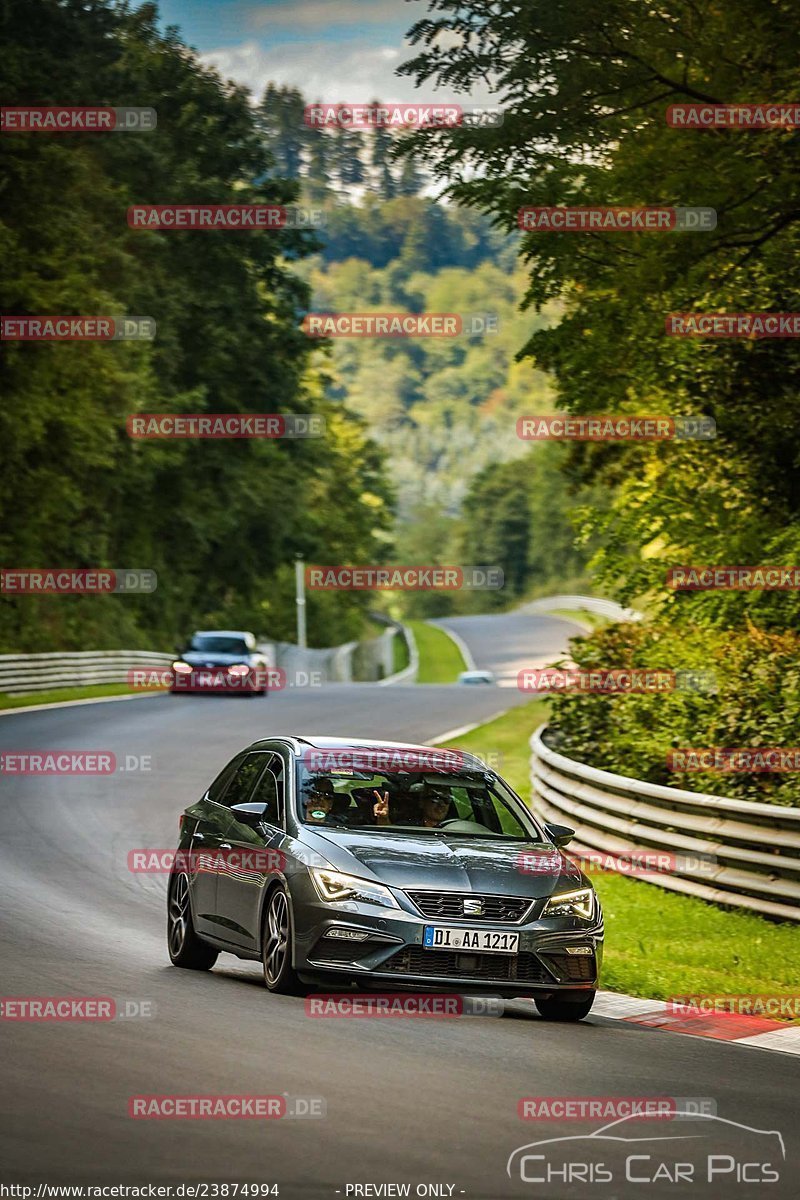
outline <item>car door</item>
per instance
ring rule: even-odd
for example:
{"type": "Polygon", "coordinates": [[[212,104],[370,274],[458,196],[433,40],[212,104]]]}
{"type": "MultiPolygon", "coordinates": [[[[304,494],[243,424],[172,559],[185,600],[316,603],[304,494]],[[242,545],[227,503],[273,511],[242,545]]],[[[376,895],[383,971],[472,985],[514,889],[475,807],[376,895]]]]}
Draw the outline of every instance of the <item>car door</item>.
{"type": "Polygon", "coordinates": [[[198,931],[218,935],[219,929],[216,917],[216,903],[217,881],[216,861],[220,846],[232,821],[231,811],[221,800],[244,760],[245,754],[239,754],[226,765],[199,802],[187,811],[186,820],[195,822],[188,845],[190,865],[191,889],[195,923],[198,931]]]}
{"type": "Polygon", "coordinates": [[[276,753],[268,752],[264,755],[265,764],[250,794],[248,803],[265,805],[263,815],[250,819],[237,819],[236,813],[229,828],[218,870],[217,907],[220,921],[225,925],[225,938],[250,950],[257,949],[261,898],[266,881],[280,868],[281,857],[278,848],[283,839],[283,808],[284,770],[282,758],[276,753]]]}
{"type": "Polygon", "coordinates": [[[230,829],[234,822],[231,805],[246,802],[269,757],[265,752],[250,752],[236,759],[219,788],[212,787],[203,806],[203,818],[199,823],[192,841],[192,848],[198,870],[192,885],[198,929],[228,941],[232,940],[226,924],[221,918],[219,906],[219,883],[220,865],[230,847],[230,829]]]}

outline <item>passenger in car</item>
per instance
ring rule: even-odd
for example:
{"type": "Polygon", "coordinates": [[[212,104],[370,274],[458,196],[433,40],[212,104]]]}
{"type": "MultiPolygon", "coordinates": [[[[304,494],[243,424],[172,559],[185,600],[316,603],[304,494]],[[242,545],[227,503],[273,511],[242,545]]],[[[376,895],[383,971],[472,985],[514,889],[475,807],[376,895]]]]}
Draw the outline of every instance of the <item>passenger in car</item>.
{"type": "Polygon", "coordinates": [[[376,825],[383,825],[419,827],[436,827],[451,811],[451,798],[448,789],[429,789],[421,799],[406,792],[398,792],[391,796],[388,790],[381,791],[376,788],[373,793],[375,800],[373,811],[376,825]]]}

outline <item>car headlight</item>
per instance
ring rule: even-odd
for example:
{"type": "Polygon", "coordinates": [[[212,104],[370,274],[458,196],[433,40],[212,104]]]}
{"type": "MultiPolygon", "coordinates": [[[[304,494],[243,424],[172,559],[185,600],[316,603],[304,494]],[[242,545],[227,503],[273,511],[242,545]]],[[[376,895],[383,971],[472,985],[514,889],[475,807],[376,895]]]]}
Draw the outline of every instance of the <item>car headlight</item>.
{"type": "Polygon", "coordinates": [[[172,664],[173,671],[178,674],[187,674],[193,672],[193,666],[181,661],[177,661],[172,664]]]}
{"type": "Polygon", "coordinates": [[[350,900],[376,904],[381,906],[399,908],[399,905],[388,888],[378,883],[358,878],[341,872],[316,868],[310,868],[310,874],[316,890],[322,901],[333,903],[350,900]]]}
{"type": "Polygon", "coordinates": [[[228,667],[229,674],[235,676],[243,676],[248,674],[250,669],[246,664],[235,664],[228,667]]]}
{"type": "Polygon", "coordinates": [[[594,906],[595,902],[593,889],[587,888],[552,895],[548,900],[542,913],[542,917],[555,916],[576,916],[589,921],[594,913],[594,906]]]}

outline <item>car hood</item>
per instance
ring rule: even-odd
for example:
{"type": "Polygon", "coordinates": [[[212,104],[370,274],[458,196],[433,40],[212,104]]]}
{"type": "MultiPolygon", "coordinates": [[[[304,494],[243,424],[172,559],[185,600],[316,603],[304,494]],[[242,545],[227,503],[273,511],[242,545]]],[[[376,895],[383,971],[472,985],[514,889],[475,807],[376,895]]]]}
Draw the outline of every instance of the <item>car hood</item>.
{"type": "Polygon", "coordinates": [[[236,654],[228,654],[216,652],[188,651],[181,655],[179,660],[196,667],[215,666],[226,666],[236,664],[250,664],[250,653],[236,654]]]}
{"type": "Polygon", "coordinates": [[[557,887],[581,886],[586,880],[581,871],[554,847],[535,842],[509,841],[498,838],[441,833],[416,835],[403,832],[364,833],[358,831],[324,828],[313,832],[325,846],[323,853],[336,869],[376,879],[402,889],[460,890],[538,898],[550,895],[557,887]],[[532,855],[550,860],[557,856],[560,866],[554,864],[553,869],[537,870],[524,869],[531,863],[522,855],[532,855]]]}

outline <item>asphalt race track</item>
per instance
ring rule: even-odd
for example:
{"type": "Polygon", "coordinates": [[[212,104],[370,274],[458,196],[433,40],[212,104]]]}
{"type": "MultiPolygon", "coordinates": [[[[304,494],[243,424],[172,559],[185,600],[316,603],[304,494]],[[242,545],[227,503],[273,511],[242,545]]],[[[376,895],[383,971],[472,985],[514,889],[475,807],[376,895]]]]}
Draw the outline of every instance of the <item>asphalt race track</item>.
{"type": "MultiPolygon", "coordinates": [[[[110,777],[4,778],[2,790],[2,993],[7,996],[98,995],[152,1003],[154,1016],[103,1023],[0,1023],[4,1081],[1,1156],[8,1183],[172,1183],[210,1181],[277,1183],[283,1198],[394,1194],[352,1190],[352,1185],[385,1184],[439,1185],[430,1195],[478,1198],[616,1196],[786,1197],[797,1194],[797,1058],[592,1017],[576,1027],[544,1023],[526,1003],[509,1004],[505,1016],[444,1019],[309,1019],[302,999],[269,996],[257,965],[223,955],[210,975],[171,968],[165,948],[165,876],[130,874],[126,864],[130,848],[175,846],[178,815],[236,750],[257,736],[290,731],[425,741],[523,700],[513,689],[350,685],[288,691],[267,699],[164,696],[4,716],[0,721],[1,749],[108,749],[124,764],[127,756],[151,756],[151,771],[129,770],[110,777]],[[779,1182],[760,1186],[725,1176],[709,1184],[603,1184],[524,1183],[506,1175],[508,1155],[527,1142],[591,1131],[596,1125],[525,1123],[516,1114],[522,1096],[699,1096],[714,1099],[720,1118],[785,1135],[787,1159],[779,1182]],[[325,1099],[325,1118],[265,1120],[132,1120],[126,1113],[130,1094],[278,1094],[325,1099]]],[[[457,626],[483,666],[523,662],[529,639],[557,653],[570,627],[542,617],[466,619],[457,626]],[[493,661],[487,638],[500,650],[493,661]]],[[[604,1161],[621,1162],[619,1145],[610,1145],[604,1161]]]]}
{"type": "Polygon", "coordinates": [[[504,687],[517,687],[518,673],[525,668],[544,666],[564,650],[564,634],[580,634],[585,631],[563,619],[525,613],[521,611],[484,616],[467,616],[442,619],[437,623],[461,638],[471,651],[476,667],[493,671],[499,684],[504,687]],[[554,656],[553,647],[558,647],[558,651],[554,656]]]}

